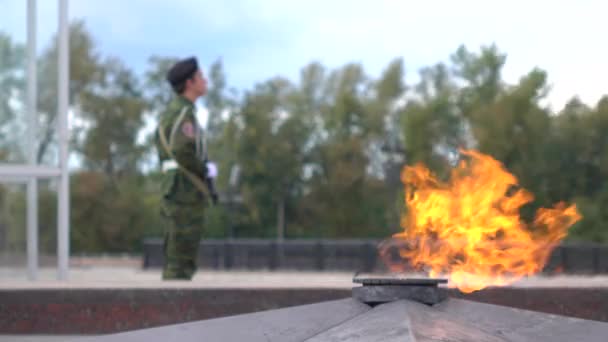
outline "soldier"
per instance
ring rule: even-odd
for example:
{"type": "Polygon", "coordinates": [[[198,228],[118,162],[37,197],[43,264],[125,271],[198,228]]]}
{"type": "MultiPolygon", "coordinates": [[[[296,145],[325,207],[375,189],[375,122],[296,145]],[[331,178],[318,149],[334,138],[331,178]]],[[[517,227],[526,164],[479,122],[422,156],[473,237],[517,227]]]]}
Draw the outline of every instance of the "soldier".
{"type": "Polygon", "coordinates": [[[212,180],[208,176],[206,143],[203,138],[203,133],[195,114],[195,101],[206,94],[207,85],[195,57],[178,61],[167,73],[167,79],[176,95],[161,115],[155,137],[156,146],[163,174],[162,181],[161,216],[165,222],[165,234],[163,246],[165,261],[162,279],[191,279],[197,268],[196,262],[199,243],[202,236],[205,209],[211,202],[216,203],[217,199],[212,180]]]}

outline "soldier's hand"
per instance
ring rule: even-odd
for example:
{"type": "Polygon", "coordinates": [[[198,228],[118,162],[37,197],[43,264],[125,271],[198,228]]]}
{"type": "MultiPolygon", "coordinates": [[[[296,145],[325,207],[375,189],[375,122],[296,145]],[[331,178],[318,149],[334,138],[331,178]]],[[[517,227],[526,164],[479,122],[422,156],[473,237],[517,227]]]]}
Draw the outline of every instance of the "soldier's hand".
{"type": "Polygon", "coordinates": [[[207,173],[207,177],[213,179],[215,179],[217,176],[218,172],[216,163],[212,161],[207,161],[205,166],[206,166],[207,173]]]}

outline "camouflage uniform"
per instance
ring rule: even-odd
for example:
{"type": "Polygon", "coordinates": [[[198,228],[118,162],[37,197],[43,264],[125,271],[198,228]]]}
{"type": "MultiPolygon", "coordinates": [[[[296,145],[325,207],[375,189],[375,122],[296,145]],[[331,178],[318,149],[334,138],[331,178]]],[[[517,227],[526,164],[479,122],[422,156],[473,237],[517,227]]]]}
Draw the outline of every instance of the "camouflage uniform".
{"type": "Polygon", "coordinates": [[[206,169],[204,161],[205,147],[202,138],[202,130],[196,119],[194,104],[182,96],[177,96],[169,105],[166,111],[161,115],[155,139],[160,161],[163,168],[162,185],[161,215],[166,224],[164,247],[165,265],[163,271],[163,279],[191,279],[197,267],[196,261],[199,243],[202,236],[204,223],[204,213],[209,201],[208,197],[197,188],[183,170],[179,169],[176,164],[186,169],[201,180],[206,178],[206,169]],[[166,151],[159,135],[161,130],[175,160],[166,151]]]}

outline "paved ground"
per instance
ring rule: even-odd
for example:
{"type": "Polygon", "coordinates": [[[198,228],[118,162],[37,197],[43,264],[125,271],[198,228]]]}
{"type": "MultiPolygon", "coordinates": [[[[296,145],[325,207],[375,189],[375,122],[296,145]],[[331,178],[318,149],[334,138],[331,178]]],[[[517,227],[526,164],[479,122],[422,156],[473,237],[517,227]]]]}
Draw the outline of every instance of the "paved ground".
{"type": "MultiPolygon", "coordinates": [[[[229,288],[292,288],[296,287],[311,288],[350,288],[354,285],[352,281],[354,273],[350,272],[255,271],[220,271],[202,270],[197,273],[192,281],[162,281],[160,270],[143,270],[134,266],[99,266],[95,267],[74,267],[70,269],[68,281],[57,281],[56,268],[40,268],[38,281],[30,281],[24,268],[0,268],[0,289],[15,288],[19,289],[30,288],[68,288],[72,287],[83,288],[131,287],[136,288],[180,287],[229,288]]],[[[520,280],[511,285],[515,287],[608,287],[608,275],[594,276],[580,276],[556,275],[554,276],[536,276],[520,280]]]]}

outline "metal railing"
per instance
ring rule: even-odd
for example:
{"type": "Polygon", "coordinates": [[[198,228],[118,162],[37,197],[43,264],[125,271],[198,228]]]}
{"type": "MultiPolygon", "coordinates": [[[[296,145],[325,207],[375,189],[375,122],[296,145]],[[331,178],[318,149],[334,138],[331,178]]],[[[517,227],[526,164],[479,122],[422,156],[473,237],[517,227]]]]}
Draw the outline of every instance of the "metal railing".
{"type": "MultiPolygon", "coordinates": [[[[281,244],[275,240],[253,239],[236,239],[234,240],[205,240],[200,243],[198,262],[201,269],[232,270],[244,269],[253,270],[300,270],[323,271],[327,270],[346,271],[361,271],[368,272],[385,270],[385,266],[379,255],[377,246],[383,241],[370,239],[334,240],[329,239],[309,240],[284,240],[281,244]]],[[[550,274],[565,273],[574,273],[591,274],[608,273],[608,245],[566,243],[557,247],[553,251],[543,271],[550,274]]],[[[143,243],[143,268],[160,268],[164,262],[161,239],[145,239],[143,243]]]]}

